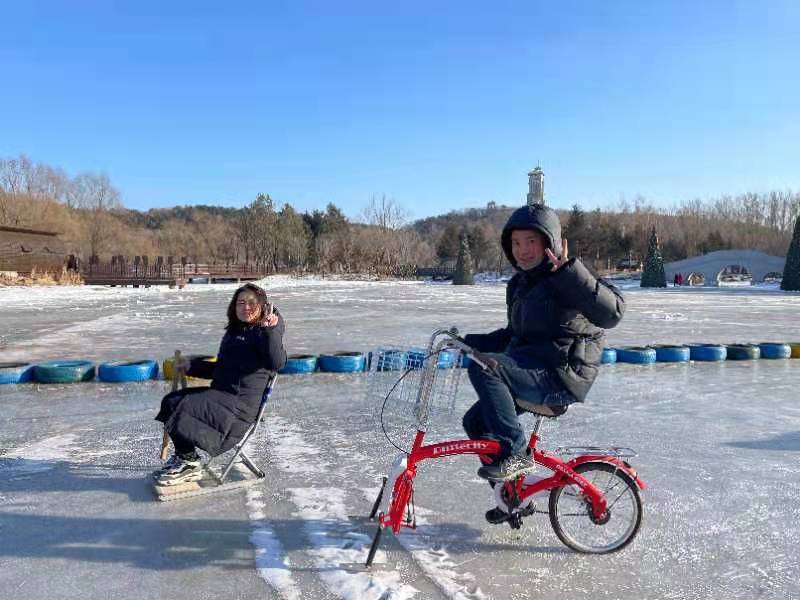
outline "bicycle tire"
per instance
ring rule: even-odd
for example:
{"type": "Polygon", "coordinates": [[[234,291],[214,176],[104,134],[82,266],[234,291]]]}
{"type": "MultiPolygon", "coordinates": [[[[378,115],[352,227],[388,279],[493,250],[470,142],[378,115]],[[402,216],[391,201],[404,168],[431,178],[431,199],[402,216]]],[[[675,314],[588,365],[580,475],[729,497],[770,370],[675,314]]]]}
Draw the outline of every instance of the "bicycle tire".
{"type": "Polygon", "coordinates": [[[791,347],[787,344],[781,343],[761,343],[759,346],[762,359],[781,359],[790,358],[792,353],[791,347]]]}
{"type": "Polygon", "coordinates": [[[726,350],[727,360],[749,360],[758,359],[761,354],[760,347],[752,344],[731,344],[726,346],[726,350]]]}
{"type": "Polygon", "coordinates": [[[636,482],[623,470],[611,464],[600,462],[588,462],[577,466],[574,470],[584,476],[606,493],[621,485],[625,487],[616,497],[611,499],[607,511],[609,518],[602,523],[596,523],[590,515],[591,511],[590,503],[583,498],[577,485],[573,484],[553,489],[549,499],[549,518],[555,534],[568,547],[578,552],[588,554],[609,554],[620,550],[630,544],[640,529],[643,518],[642,500],[636,482]],[[595,546],[579,541],[566,525],[562,521],[563,517],[577,517],[581,523],[588,524],[597,533],[605,531],[609,524],[616,523],[613,516],[621,510],[612,508],[625,496],[630,507],[631,515],[623,532],[615,539],[603,545],[595,546]],[[593,471],[597,473],[610,473],[609,484],[602,484],[590,475],[593,471]],[[562,498],[565,504],[574,498],[573,507],[561,509],[562,498]],[[573,492],[567,495],[567,489],[573,492]]]}

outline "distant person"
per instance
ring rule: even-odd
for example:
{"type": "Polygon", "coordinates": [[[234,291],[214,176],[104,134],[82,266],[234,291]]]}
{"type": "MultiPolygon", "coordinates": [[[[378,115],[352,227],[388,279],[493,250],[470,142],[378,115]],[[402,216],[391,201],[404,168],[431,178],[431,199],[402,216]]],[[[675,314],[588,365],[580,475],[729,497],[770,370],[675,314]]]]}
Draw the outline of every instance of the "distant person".
{"type": "MultiPolygon", "coordinates": [[[[471,439],[489,438],[500,442],[501,452],[494,463],[482,466],[478,471],[479,476],[492,481],[507,480],[534,469],[535,465],[528,451],[528,440],[517,416],[525,411],[516,405],[515,399],[548,406],[561,413],[571,403],[584,400],[598,372],[604,341],[604,329],[618,324],[624,313],[624,299],[616,288],[593,276],[580,260],[568,257],[568,240],[561,240],[561,225],[556,213],[542,204],[518,208],[510,217],[501,234],[501,244],[505,254],[516,271],[506,288],[507,326],[490,333],[465,335],[465,342],[486,356],[491,368],[484,370],[474,362],[467,372],[479,399],[463,416],[463,427],[471,439]]],[[[493,523],[504,522],[506,515],[498,508],[487,511],[486,518],[493,523]]]]}
{"type": "Polygon", "coordinates": [[[80,267],[80,262],[78,257],[72,254],[68,256],[67,263],[67,270],[73,272],[79,271],[80,267]]]}
{"type": "Polygon", "coordinates": [[[676,273],[674,276],[673,281],[673,285],[676,286],[681,286],[683,281],[683,279],[681,273],[676,273]]]}
{"type": "Polygon", "coordinates": [[[174,485],[202,479],[202,468],[197,447],[214,457],[232,448],[244,435],[258,412],[262,395],[266,387],[270,373],[278,370],[285,365],[287,358],[283,343],[285,325],[281,315],[268,300],[266,291],[249,282],[238,289],[229,304],[227,311],[228,322],[219,349],[216,363],[186,361],[174,367],[188,369],[188,375],[212,380],[210,387],[188,388],[169,393],[163,399],[156,420],[163,422],[175,448],[175,453],[155,475],[160,485],[174,485]]]}

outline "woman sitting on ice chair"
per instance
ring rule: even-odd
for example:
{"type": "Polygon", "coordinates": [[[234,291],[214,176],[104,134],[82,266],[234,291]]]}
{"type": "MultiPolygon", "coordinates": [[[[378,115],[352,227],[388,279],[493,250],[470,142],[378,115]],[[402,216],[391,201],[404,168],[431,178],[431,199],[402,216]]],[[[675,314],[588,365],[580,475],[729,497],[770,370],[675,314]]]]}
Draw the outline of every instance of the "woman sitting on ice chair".
{"type": "Polygon", "coordinates": [[[220,345],[216,363],[198,362],[192,363],[187,359],[174,367],[186,370],[188,375],[212,380],[210,387],[187,388],[169,393],[163,399],[156,420],[162,422],[175,447],[175,453],[155,475],[159,485],[168,486],[201,480],[203,476],[203,469],[196,448],[201,449],[213,457],[232,449],[245,434],[257,415],[263,394],[272,373],[285,366],[287,355],[283,346],[284,322],[280,314],[268,300],[266,292],[256,285],[247,283],[236,291],[227,309],[228,324],[220,345]]]}

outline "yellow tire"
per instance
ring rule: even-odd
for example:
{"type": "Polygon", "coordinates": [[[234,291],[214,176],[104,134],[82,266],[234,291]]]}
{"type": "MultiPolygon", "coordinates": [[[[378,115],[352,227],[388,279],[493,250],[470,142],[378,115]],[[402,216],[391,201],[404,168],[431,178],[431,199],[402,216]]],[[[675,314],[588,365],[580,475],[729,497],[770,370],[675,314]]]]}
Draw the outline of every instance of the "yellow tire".
{"type": "Polygon", "coordinates": [[[792,343],[790,344],[789,344],[791,348],[791,357],[794,358],[800,358],[800,343],[792,343]]]}
{"type": "MultiPolygon", "coordinates": [[[[170,357],[163,360],[162,365],[162,372],[165,380],[171,381],[174,373],[173,369],[174,357],[170,357]]],[[[217,356],[197,355],[188,355],[189,360],[196,360],[198,359],[213,363],[217,361],[217,356]]],[[[187,384],[197,385],[198,384],[204,384],[209,380],[192,377],[187,376],[187,384]]]]}

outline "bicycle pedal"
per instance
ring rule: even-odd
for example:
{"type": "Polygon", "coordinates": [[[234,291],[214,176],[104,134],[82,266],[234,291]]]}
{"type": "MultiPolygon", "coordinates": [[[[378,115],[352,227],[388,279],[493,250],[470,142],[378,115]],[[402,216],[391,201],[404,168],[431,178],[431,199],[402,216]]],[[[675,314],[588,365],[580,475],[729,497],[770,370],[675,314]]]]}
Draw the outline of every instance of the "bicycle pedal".
{"type": "Polygon", "coordinates": [[[522,518],[519,514],[513,514],[508,518],[507,522],[512,529],[520,529],[523,523],[522,518]]]}

